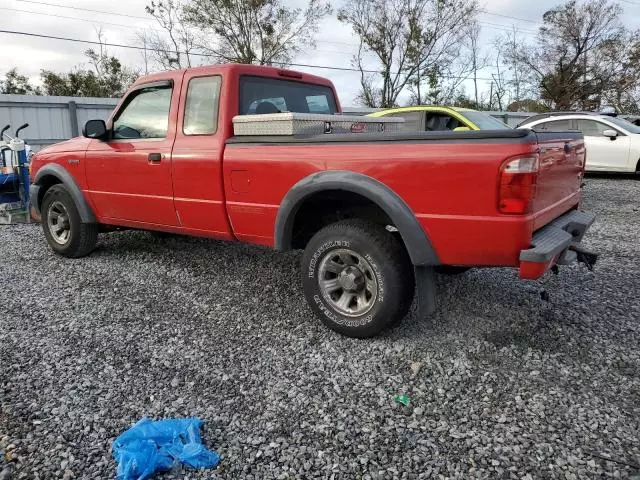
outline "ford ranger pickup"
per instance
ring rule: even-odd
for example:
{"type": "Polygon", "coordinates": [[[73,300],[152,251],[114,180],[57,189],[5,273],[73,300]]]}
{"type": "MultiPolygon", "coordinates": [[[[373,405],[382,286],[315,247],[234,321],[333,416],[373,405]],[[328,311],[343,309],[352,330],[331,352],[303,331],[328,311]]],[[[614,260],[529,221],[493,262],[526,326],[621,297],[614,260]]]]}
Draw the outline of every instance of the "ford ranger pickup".
{"type": "Polygon", "coordinates": [[[590,267],[597,258],[580,244],[595,215],[579,210],[586,152],[579,132],[534,132],[530,130],[494,130],[451,132],[394,132],[269,135],[234,135],[234,117],[250,114],[289,112],[336,115],[342,112],[333,84],[324,78],[272,67],[245,65],[215,65],[155,74],[138,78],[106,121],[90,120],[79,137],[45,148],[33,156],[31,197],[46,238],[54,252],[70,258],[90,254],[100,233],[126,228],[167,232],[268,246],[281,250],[301,249],[303,290],[310,307],[329,328],[353,337],[369,337],[404,317],[416,296],[418,314],[427,315],[435,308],[434,271],[454,273],[473,267],[515,267],[523,279],[536,279],[558,266],[581,260],[590,267]]]}

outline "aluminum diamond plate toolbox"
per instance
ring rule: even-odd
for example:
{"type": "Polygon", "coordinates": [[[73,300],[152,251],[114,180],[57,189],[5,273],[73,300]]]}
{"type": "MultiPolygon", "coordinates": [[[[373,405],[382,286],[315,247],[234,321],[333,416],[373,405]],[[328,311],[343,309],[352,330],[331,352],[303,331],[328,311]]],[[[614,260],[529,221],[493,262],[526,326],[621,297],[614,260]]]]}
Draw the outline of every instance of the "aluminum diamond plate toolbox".
{"type": "Polygon", "coordinates": [[[404,119],[395,117],[374,117],[314,114],[290,112],[256,115],[241,115],[233,117],[234,135],[249,135],[253,136],[266,135],[310,135],[340,133],[363,133],[386,132],[397,132],[401,130],[404,119]]]}

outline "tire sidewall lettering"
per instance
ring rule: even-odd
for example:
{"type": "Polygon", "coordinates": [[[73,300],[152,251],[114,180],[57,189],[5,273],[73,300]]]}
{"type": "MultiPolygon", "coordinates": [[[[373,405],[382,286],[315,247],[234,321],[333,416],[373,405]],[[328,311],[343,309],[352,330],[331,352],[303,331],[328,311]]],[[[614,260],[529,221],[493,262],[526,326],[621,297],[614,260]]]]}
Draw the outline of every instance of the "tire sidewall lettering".
{"type": "Polygon", "coordinates": [[[371,265],[375,273],[378,287],[378,295],[377,302],[382,303],[384,302],[385,286],[384,277],[381,270],[371,255],[367,253],[364,257],[371,265]]]}
{"type": "Polygon", "coordinates": [[[314,278],[316,270],[317,263],[323,254],[329,250],[337,248],[350,247],[350,242],[341,240],[335,240],[326,242],[319,247],[314,253],[309,263],[308,274],[308,278],[314,278]]]}

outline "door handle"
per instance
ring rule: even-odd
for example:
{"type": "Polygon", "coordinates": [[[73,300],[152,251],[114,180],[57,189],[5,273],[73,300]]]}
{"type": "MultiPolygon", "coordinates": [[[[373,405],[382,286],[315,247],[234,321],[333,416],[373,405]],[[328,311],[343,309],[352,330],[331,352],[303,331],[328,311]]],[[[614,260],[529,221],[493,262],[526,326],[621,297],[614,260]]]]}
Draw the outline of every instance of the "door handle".
{"type": "Polygon", "coordinates": [[[149,153],[148,155],[148,159],[149,163],[157,163],[161,162],[162,158],[162,154],[160,153],[149,153]]]}

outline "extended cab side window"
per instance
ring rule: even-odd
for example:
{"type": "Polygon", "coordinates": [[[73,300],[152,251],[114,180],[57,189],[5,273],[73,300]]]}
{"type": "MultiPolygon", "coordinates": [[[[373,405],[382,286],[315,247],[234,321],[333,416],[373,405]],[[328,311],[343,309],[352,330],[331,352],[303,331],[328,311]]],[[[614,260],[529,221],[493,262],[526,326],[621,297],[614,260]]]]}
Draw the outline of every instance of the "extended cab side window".
{"type": "Polygon", "coordinates": [[[165,138],[167,134],[172,91],[171,86],[142,88],[132,92],[126,100],[124,105],[115,118],[113,125],[113,139],[144,139],[165,138]]]}
{"type": "Polygon", "coordinates": [[[183,124],[183,133],[186,135],[210,135],[216,132],[217,128],[218,109],[221,80],[220,76],[211,76],[209,77],[197,77],[190,80],[188,85],[186,98],[185,109],[183,124]]]}

